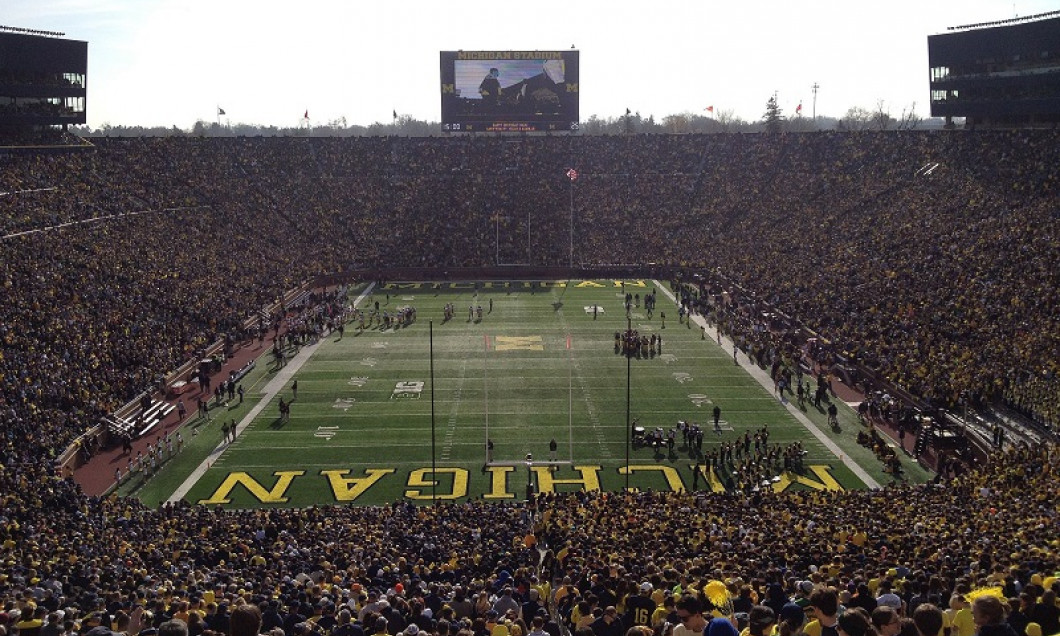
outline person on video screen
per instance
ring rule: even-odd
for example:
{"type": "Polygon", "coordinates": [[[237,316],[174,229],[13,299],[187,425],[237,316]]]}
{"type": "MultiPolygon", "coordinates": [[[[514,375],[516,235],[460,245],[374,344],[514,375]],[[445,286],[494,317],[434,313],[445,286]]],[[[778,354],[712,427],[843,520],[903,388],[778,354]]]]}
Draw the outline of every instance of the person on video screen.
{"type": "Polygon", "coordinates": [[[499,79],[499,70],[496,68],[491,68],[489,72],[479,86],[479,92],[485,104],[490,107],[495,107],[499,105],[501,94],[501,87],[499,79]]]}

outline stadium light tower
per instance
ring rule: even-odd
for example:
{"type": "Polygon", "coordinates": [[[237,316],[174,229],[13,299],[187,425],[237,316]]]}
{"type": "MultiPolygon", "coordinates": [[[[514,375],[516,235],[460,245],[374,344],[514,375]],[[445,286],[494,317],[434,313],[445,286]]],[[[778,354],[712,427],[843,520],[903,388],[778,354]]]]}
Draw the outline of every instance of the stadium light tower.
{"type": "MultiPolygon", "coordinates": [[[[625,446],[626,456],[625,489],[628,493],[629,487],[629,475],[631,436],[631,400],[630,396],[631,390],[631,357],[629,349],[626,350],[627,366],[626,409],[626,442],[625,446]]],[[[631,333],[631,316],[629,316],[627,308],[627,328],[626,339],[628,344],[629,337],[631,333]]],[[[625,304],[625,299],[622,300],[625,304]]]]}
{"type": "Polygon", "coordinates": [[[531,453],[527,453],[525,461],[527,468],[527,475],[528,479],[526,489],[526,501],[529,503],[533,495],[533,459],[531,453]]]}
{"type": "Polygon", "coordinates": [[[819,85],[816,81],[811,87],[813,95],[813,105],[812,112],[814,124],[816,125],[816,105],[817,93],[819,89],[819,85]]]}
{"type": "Polygon", "coordinates": [[[432,473],[432,503],[436,506],[438,502],[437,497],[437,474],[436,451],[436,431],[435,386],[433,336],[433,319],[429,323],[430,376],[431,388],[431,451],[432,473]]]}

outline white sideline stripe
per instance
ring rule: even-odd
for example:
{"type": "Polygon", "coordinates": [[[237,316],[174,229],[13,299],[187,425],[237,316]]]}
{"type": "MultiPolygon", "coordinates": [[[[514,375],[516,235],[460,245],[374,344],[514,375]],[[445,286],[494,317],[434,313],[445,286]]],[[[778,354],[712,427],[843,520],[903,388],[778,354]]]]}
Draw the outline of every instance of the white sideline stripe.
{"type": "MultiPolygon", "coordinates": [[[[253,443],[247,442],[244,448],[263,449],[281,449],[285,447],[275,446],[277,438],[282,442],[288,436],[300,439],[317,432],[317,428],[305,427],[276,431],[267,432],[270,441],[265,441],[253,443]]],[[[364,436],[371,433],[372,429],[355,428],[327,431],[333,434],[332,439],[350,434],[364,436]]],[[[495,426],[491,424],[489,428],[493,430],[516,432],[525,432],[526,425],[499,425],[495,426]]],[[[414,433],[423,433],[426,429],[426,425],[419,427],[400,427],[387,428],[387,432],[414,433]]],[[[483,426],[467,424],[461,429],[466,432],[475,434],[486,431],[483,426]]],[[[625,430],[625,423],[618,424],[601,424],[599,428],[611,430],[625,430]]],[[[408,443],[389,443],[394,446],[421,446],[422,442],[408,443]]],[[[454,445],[482,446],[480,442],[454,442],[454,445]]],[[[666,429],[665,425],[660,426],[650,425],[645,428],[651,432],[656,428],[666,429]]],[[[381,445],[386,447],[388,444],[381,442],[374,445],[361,445],[356,447],[364,447],[381,445]]],[[[340,448],[343,446],[330,444],[325,448],[340,448]]],[[[290,448],[307,450],[306,445],[290,448]]],[[[728,430],[734,430],[730,425],[723,422],[721,427],[729,426],[728,430]]],[[[712,429],[703,429],[709,433],[712,429]]],[[[620,414],[614,412],[615,417],[620,414]]]]}
{"type": "MultiPolygon", "coordinates": [[[[259,401],[237,425],[236,436],[242,433],[265,408],[288,381],[310,358],[325,339],[321,338],[314,344],[303,347],[277,374],[266,386],[266,390],[259,401]]],[[[181,501],[226,449],[229,445],[223,442],[215,447],[199,466],[195,468],[187,478],[172,494],[167,501],[173,503],[181,501]]],[[[375,283],[371,282],[354,303],[359,304],[374,288],[375,283]]]]}
{"type": "MultiPolygon", "coordinates": [[[[864,483],[869,488],[878,490],[882,486],[868,474],[862,467],[843,452],[841,448],[830,439],[804,414],[795,407],[790,399],[785,406],[790,413],[864,483]]],[[[755,365],[740,360],[739,364],[751,377],[758,381],[765,390],[771,393],[773,389],[773,381],[766,372],[755,365]]],[[[662,290],[669,299],[676,304],[676,299],[669,289],[656,280],[652,280],[657,288],[662,290]]],[[[731,350],[734,343],[729,337],[722,336],[722,350],[731,350]]],[[[706,322],[700,315],[692,317],[698,326],[705,328],[706,322]]]]}

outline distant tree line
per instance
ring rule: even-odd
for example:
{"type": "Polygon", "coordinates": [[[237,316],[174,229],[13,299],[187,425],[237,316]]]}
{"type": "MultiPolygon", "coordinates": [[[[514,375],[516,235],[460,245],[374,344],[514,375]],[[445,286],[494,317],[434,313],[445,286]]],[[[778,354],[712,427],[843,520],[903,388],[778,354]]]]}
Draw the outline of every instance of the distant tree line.
{"type": "MultiPolygon", "coordinates": [[[[941,119],[924,119],[915,114],[915,102],[895,117],[883,100],[879,100],[874,108],[852,107],[840,118],[827,116],[809,117],[800,112],[793,116],[785,116],[773,95],[769,98],[762,121],[749,122],[736,115],[733,110],[718,109],[712,116],[689,112],[668,115],[657,120],[652,114],[644,118],[638,111],[612,117],[591,116],[581,124],[581,133],[588,135],[721,133],[732,132],[811,132],[817,130],[860,131],[865,130],[905,130],[921,128],[940,128],[943,124],[941,119]]],[[[95,129],[88,126],[72,127],[71,131],[84,137],[161,136],[232,137],[249,136],[326,137],[397,136],[444,136],[450,134],[442,131],[440,123],[400,116],[390,123],[377,122],[369,125],[348,124],[344,117],[323,124],[284,127],[237,123],[197,121],[188,131],[174,126],[129,126],[106,123],[95,129]]]]}

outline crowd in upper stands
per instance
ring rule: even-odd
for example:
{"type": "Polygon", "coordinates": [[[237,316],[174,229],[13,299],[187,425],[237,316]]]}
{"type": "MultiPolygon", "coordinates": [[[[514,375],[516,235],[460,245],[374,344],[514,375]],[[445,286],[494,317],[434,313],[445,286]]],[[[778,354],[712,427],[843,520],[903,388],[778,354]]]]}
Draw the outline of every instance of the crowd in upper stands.
{"type": "Polygon", "coordinates": [[[1052,130],[962,133],[922,133],[410,139],[182,138],[103,139],[94,152],[8,157],[0,174],[0,234],[30,233],[0,241],[0,278],[8,299],[0,310],[2,422],[14,453],[24,458],[53,454],[103,414],[139,393],[296,283],[320,274],[377,265],[449,268],[504,263],[564,264],[572,257],[576,264],[655,263],[720,270],[746,293],[763,297],[833,342],[836,349],[921,396],[952,406],[967,394],[977,401],[1003,396],[1036,418],[1055,425],[1060,411],[1058,339],[1060,244],[1056,220],[1060,142],[1052,130]],[[568,166],[579,168],[576,182],[565,175],[568,166]]]}
{"type": "Polygon", "coordinates": [[[573,234],[575,264],[657,263],[720,271],[741,288],[804,322],[844,352],[919,395],[953,405],[965,391],[982,400],[1003,396],[1046,423],[1060,419],[1060,223],[1060,137],[1053,131],[1016,132],[410,139],[103,139],[92,152],[48,156],[11,155],[0,166],[0,366],[1,591],[7,609],[68,604],[118,614],[145,600],[155,606],[155,620],[169,613],[163,581],[183,600],[214,598],[216,609],[260,597],[313,606],[330,589],[335,607],[355,588],[413,591],[420,580],[468,592],[493,585],[504,570],[524,589],[539,553],[522,542],[531,527],[551,552],[549,571],[585,586],[595,572],[626,587],[647,580],[688,585],[708,576],[794,592],[792,577],[843,587],[897,568],[911,587],[934,585],[939,597],[997,576],[1026,590],[1033,575],[1057,570],[1056,451],[1018,451],[948,487],[896,488],[874,493],[803,494],[755,499],[623,494],[565,495],[542,499],[532,520],[526,507],[471,503],[426,511],[405,507],[224,513],[181,505],[150,511],[129,500],[93,500],[51,473],[49,461],[102,416],[140,393],[222,336],[241,337],[244,324],[284,291],[318,275],[364,267],[407,266],[449,268],[507,263],[566,264],[573,234]]]}

